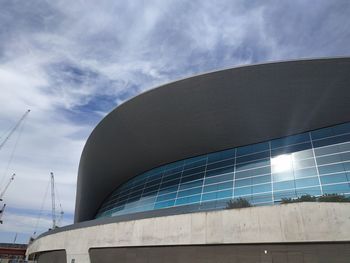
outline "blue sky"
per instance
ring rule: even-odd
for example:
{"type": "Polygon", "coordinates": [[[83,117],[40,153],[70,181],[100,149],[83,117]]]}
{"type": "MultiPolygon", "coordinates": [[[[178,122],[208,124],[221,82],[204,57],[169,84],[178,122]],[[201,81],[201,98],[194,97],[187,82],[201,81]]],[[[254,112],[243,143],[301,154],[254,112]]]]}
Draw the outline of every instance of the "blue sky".
{"type": "MultiPolygon", "coordinates": [[[[29,107],[32,111],[27,119],[13,159],[9,164],[10,156],[16,140],[16,134],[0,152],[0,190],[14,171],[18,175],[6,194],[5,198],[8,208],[3,218],[4,224],[0,226],[0,242],[12,242],[14,235],[18,233],[17,242],[25,242],[34,231],[47,184],[50,171],[54,171],[62,205],[65,212],[63,224],[72,223],[74,211],[76,179],[80,155],[85,142],[93,127],[110,111],[124,101],[146,90],[171,81],[204,72],[247,64],[281,60],[350,55],[350,0],[241,1],[227,0],[211,1],[207,0],[175,1],[166,0],[152,1],[120,1],[116,0],[86,1],[38,1],[30,0],[24,1],[0,0],[0,87],[1,91],[0,134],[8,130],[29,107]]],[[[45,212],[38,224],[38,231],[44,231],[50,226],[49,199],[43,205],[45,212]]]]}

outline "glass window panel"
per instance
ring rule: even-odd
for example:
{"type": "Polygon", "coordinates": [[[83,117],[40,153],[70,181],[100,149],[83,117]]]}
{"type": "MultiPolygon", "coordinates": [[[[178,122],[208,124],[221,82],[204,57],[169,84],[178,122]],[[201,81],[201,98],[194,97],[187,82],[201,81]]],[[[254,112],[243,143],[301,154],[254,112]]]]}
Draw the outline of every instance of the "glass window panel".
{"type": "Polygon", "coordinates": [[[260,143],[246,146],[240,147],[237,148],[237,157],[240,156],[254,153],[264,151],[269,150],[269,143],[267,142],[262,142],[264,143],[260,143]]]}
{"type": "Polygon", "coordinates": [[[347,177],[346,173],[336,173],[338,174],[334,174],[328,175],[320,176],[321,183],[324,184],[334,183],[347,182],[347,177]]]}
{"type": "Polygon", "coordinates": [[[339,154],[333,154],[335,155],[331,155],[319,157],[316,158],[318,166],[319,165],[334,163],[341,162],[342,160],[341,155],[339,154]]]}
{"type": "Polygon", "coordinates": [[[161,182],[164,182],[177,179],[181,178],[182,172],[179,172],[169,175],[163,177],[163,181],[161,182]]]}
{"type": "Polygon", "coordinates": [[[271,182],[271,175],[264,175],[266,176],[262,176],[254,177],[252,179],[252,183],[255,184],[266,183],[271,182]]]}
{"type": "Polygon", "coordinates": [[[234,166],[227,166],[229,167],[219,168],[214,170],[206,171],[206,175],[207,177],[212,176],[218,175],[220,174],[229,173],[234,171],[234,166]]]}
{"type": "Polygon", "coordinates": [[[234,159],[229,159],[227,160],[221,161],[210,164],[207,165],[207,170],[210,170],[219,168],[223,167],[230,166],[234,165],[234,159]]]}
{"type": "Polygon", "coordinates": [[[201,187],[196,187],[198,188],[193,188],[188,190],[180,191],[178,193],[178,197],[182,197],[196,194],[201,193],[202,189],[201,187]]]}
{"type": "Polygon", "coordinates": [[[181,184],[192,181],[196,180],[203,179],[204,175],[204,173],[200,173],[196,174],[188,176],[181,178],[181,184]]]}
{"type": "Polygon", "coordinates": [[[340,150],[339,145],[331,145],[327,146],[313,149],[315,150],[315,153],[316,157],[319,156],[327,155],[340,152],[340,150]]]}
{"type": "Polygon", "coordinates": [[[196,195],[188,197],[178,198],[175,203],[175,205],[183,205],[191,203],[199,202],[200,200],[201,195],[199,194],[200,195],[196,195]]]}
{"type": "Polygon", "coordinates": [[[310,141],[310,138],[308,133],[302,133],[304,134],[299,134],[286,137],[274,140],[271,141],[271,148],[273,148],[282,147],[287,145],[298,144],[304,142],[310,141]]]}
{"type": "Polygon", "coordinates": [[[177,194],[176,192],[170,194],[160,195],[158,196],[156,202],[168,200],[173,199],[175,199],[177,194]]]}
{"type": "Polygon", "coordinates": [[[208,154],[208,164],[214,162],[215,162],[226,159],[233,159],[235,156],[235,149],[230,149],[228,150],[227,150],[219,152],[208,154]]]}
{"type": "Polygon", "coordinates": [[[260,159],[268,158],[270,156],[270,152],[268,151],[264,151],[266,152],[261,152],[253,154],[243,156],[239,157],[236,158],[236,162],[237,164],[249,162],[260,159]]]}
{"type": "Polygon", "coordinates": [[[250,185],[249,187],[245,187],[237,188],[234,189],[234,196],[237,197],[241,196],[246,195],[252,194],[252,188],[250,185]]]}
{"type": "Polygon", "coordinates": [[[184,177],[189,175],[198,173],[206,171],[205,170],[205,166],[200,166],[202,167],[198,167],[183,171],[182,176],[184,177]]]}
{"type": "Polygon", "coordinates": [[[203,184],[203,180],[199,180],[195,181],[183,184],[180,185],[179,190],[183,190],[195,187],[202,186],[203,184]]]}
{"type": "Polygon", "coordinates": [[[273,193],[274,197],[274,200],[277,201],[281,201],[281,199],[286,198],[291,198],[293,199],[297,197],[296,191],[294,190],[289,190],[285,191],[275,192],[273,193]]]}
{"type": "Polygon", "coordinates": [[[178,186],[177,185],[175,186],[170,187],[163,189],[159,190],[158,194],[161,195],[161,194],[165,194],[175,192],[178,190],[178,186]]]}
{"type": "Polygon", "coordinates": [[[249,169],[262,167],[265,166],[269,166],[270,164],[270,158],[264,158],[266,159],[254,160],[254,161],[242,164],[237,164],[236,167],[236,171],[240,171],[249,169]]]}
{"type": "Polygon", "coordinates": [[[297,160],[293,158],[293,168],[296,169],[301,169],[305,168],[314,167],[316,165],[315,162],[314,158],[312,158],[304,160],[297,160]]]}
{"type": "Polygon", "coordinates": [[[202,166],[205,166],[206,164],[206,156],[204,156],[199,159],[201,160],[197,160],[192,162],[187,162],[187,160],[185,160],[184,170],[190,169],[202,166]]]}
{"type": "Polygon", "coordinates": [[[255,185],[254,184],[252,188],[253,194],[265,192],[270,192],[272,191],[271,184],[269,183],[267,184],[255,185]]]}
{"type": "Polygon", "coordinates": [[[211,201],[217,199],[217,193],[215,192],[212,192],[208,193],[203,193],[202,197],[202,201],[211,201]]]}
{"type": "Polygon", "coordinates": [[[350,152],[346,153],[342,153],[341,156],[342,161],[349,161],[350,159],[350,152]]]}
{"type": "Polygon", "coordinates": [[[224,189],[233,188],[233,181],[228,181],[228,182],[216,184],[204,186],[203,191],[204,192],[219,191],[224,189]]]}
{"type": "Polygon", "coordinates": [[[252,178],[249,178],[245,179],[235,180],[235,187],[240,187],[252,185],[252,178]]]}
{"type": "Polygon", "coordinates": [[[147,197],[156,196],[158,192],[158,190],[156,190],[152,192],[143,192],[142,196],[145,197],[147,197]]]}
{"type": "Polygon", "coordinates": [[[142,191],[143,190],[141,190],[134,192],[130,192],[129,197],[130,200],[130,197],[134,197],[137,196],[141,197],[142,191]]]}
{"type": "Polygon", "coordinates": [[[175,179],[175,180],[164,182],[163,181],[160,187],[160,189],[164,189],[172,186],[176,186],[180,183],[180,179],[175,179]]]}
{"type": "Polygon", "coordinates": [[[285,181],[277,182],[273,184],[274,191],[283,190],[294,189],[295,187],[295,181],[293,180],[289,180],[291,181],[285,181]]]}
{"type": "Polygon", "coordinates": [[[230,180],[233,180],[234,174],[235,173],[227,173],[229,174],[220,175],[218,176],[205,178],[205,185],[215,183],[222,182],[230,180]]]}
{"type": "Polygon", "coordinates": [[[301,151],[309,149],[311,149],[311,143],[307,142],[309,143],[303,143],[295,145],[289,146],[284,147],[271,150],[271,156],[275,156],[285,154],[301,151]]]}
{"type": "Polygon", "coordinates": [[[350,187],[349,183],[344,183],[342,184],[323,185],[322,187],[323,191],[326,194],[341,194],[350,193],[350,187]]]}
{"type": "Polygon", "coordinates": [[[331,127],[325,128],[314,131],[311,132],[313,140],[314,139],[318,139],[331,136],[347,133],[349,133],[350,131],[350,123],[346,123],[338,125],[331,127]]]}
{"type": "Polygon", "coordinates": [[[296,189],[297,195],[300,196],[305,195],[309,195],[316,196],[321,195],[321,190],[319,186],[317,187],[312,187],[308,188],[296,189]]]}
{"type": "Polygon", "coordinates": [[[277,173],[273,173],[272,176],[274,182],[281,181],[293,180],[294,178],[293,170],[290,170],[286,171],[277,173]]]}
{"type": "Polygon", "coordinates": [[[301,160],[311,158],[313,158],[314,154],[313,156],[313,150],[311,149],[307,149],[309,150],[306,150],[295,152],[292,153],[293,160],[301,160]]]}
{"type": "Polygon", "coordinates": [[[340,172],[344,172],[344,168],[343,164],[339,163],[338,164],[334,164],[328,165],[318,166],[318,168],[320,175],[325,174],[340,172]]]}
{"type": "Polygon", "coordinates": [[[233,191],[231,188],[230,190],[226,190],[217,192],[217,199],[231,199],[232,197],[233,191]]]}
{"type": "Polygon", "coordinates": [[[174,206],[175,202],[175,200],[167,200],[169,201],[160,202],[155,204],[154,209],[159,209],[169,207],[174,206]]]}
{"type": "Polygon", "coordinates": [[[345,171],[350,171],[350,162],[344,162],[343,165],[345,171]]]}
{"type": "Polygon", "coordinates": [[[350,142],[348,142],[346,143],[340,144],[338,145],[339,151],[343,152],[350,151],[350,142]]]}
{"type": "Polygon", "coordinates": [[[259,194],[257,194],[253,195],[251,200],[253,201],[250,201],[254,204],[259,203],[263,203],[272,202],[272,192],[269,193],[259,194]]]}
{"type": "Polygon", "coordinates": [[[332,137],[320,140],[314,140],[313,143],[314,147],[320,147],[329,145],[334,144],[346,142],[350,141],[350,134],[345,134],[347,135],[341,135],[334,137],[332,137]]]}
{"type": "Polygon", "coordinates": [[[153,185],[155,186],[148,187],[144,189],[143,194],[153,192],[158,190],[159,189],[159,185],[153,185]]]}
{"type": "Polygon", "coordinates": [[[269,174],[270,172],[270,167],[263,167],[261,168],[253,169],[244,171],[236,172],[235,176],[236,179],[245,178],[252,176],[256,176],[260,175],[269,174]]]}
{"type": "Polygon", "coordinates": [[[161,178],[158,179],[149,181],[148,181],[145,186],[146,187],[154,186],[155,185],[159,185],[161,182],[161,178]]]}
{"type": "Polygon", "coordinates": [[[319,181],[318,177],[310,177],[312,178],[307,178],[295,180],[296,186],[296,188],[300,188],[304,187],[315,186],[319,185],[319,181]]]}
{"type": "Polygon", "coordinates": [[[300,178],[307,177],[317,176],[317,171],[316,167],[311,167],[313,168],[308,168],[299,170],[295,170],[294,173],[294,175],[296,179],[300,178]]]}

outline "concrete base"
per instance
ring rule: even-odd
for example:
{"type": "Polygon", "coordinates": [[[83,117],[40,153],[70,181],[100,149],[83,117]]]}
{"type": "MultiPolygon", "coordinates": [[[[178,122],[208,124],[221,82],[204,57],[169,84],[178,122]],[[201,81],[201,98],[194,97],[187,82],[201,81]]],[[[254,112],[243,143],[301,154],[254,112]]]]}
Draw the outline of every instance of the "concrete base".
{"type": "MultiPolygon", "coordinates": [[[[194,260],[201,255],[197,250],[208,251],[212,249],[224,250],[228,247],[233,254],[226,254],[221,261],[214,258],[206,262],[225,262],[224,257],[234,258],[234,255],[245,255],[249,257],[254,254],[254,261],[261,256],[261,248],[270,244],[295,244],[299,246],[286,247],[274,245],[272,248],[277,256],[281,250],[281,258],[286,256],[315,255],[311,258],[325,258],[340,257],[345,247],[350,251],[349,245],[341,246],[337,243],[349,244],[350,240],[350,203],[297,203],[293,204],[269,206],[175,215],[95,225],[68,230],[46,235],[34,241],[27,249],[27,255],[31,256],[57,250],[65,250],[67,257],[68,263],[90,262],[89,251],[93,260],[97,257],[100,261],[91,262],[103,262],[101,256],[115,253],[130,257],[144,259],[143,253],[147,254],[150,260],[141,262],[158,262],[152,257],[170,257],[164,262],[179,262],[184,258],[179,254],[187,253],[194,260]],[[327,247],[305,247],[305,254],[303,244],[320,244],[329,243],[327,247]],[[328,257],[322,253],[331,248],[328,257]],[[178,246],[183,252],[179,253],[178,246]],[[241,247],[244,243],[248,247],[241,247]],[[104,250],[108,248],[114,248],[111,250],[104,250]],[[310,254],[308,248],[312,248],[310,254]],[[240,249],[248,252],[243,253],[240,249]],[[255,248],[248,245],[255,245],[255,248]],[[170,256],[166,256],[169,251],[170,256]]],[[[213,251],[213,256],[219,257],[223,253],[213,251]]],[[[129,262],[125,259],[117,262],[129,262]]],[[[327,262],[336,262],[332,259],[327,262]]]]}

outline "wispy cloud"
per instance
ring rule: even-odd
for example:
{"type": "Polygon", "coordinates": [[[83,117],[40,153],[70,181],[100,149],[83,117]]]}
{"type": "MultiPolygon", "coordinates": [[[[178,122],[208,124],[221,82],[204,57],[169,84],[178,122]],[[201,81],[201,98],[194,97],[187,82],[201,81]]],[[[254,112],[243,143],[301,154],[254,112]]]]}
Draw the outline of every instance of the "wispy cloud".
{"type": "MultiPolygon", "coordinates": [[[[350,34],[350,2],[346,0],[286,1],[269,0],[265,1],[163,1],[113,1],[109,0],[95,1],[41,1],[37,0],[23,1],[2,0],[0,4],[0,135],[9,129],[27,108],[32,109],[25,126],[13,160],[9,165],[9,157],[15,144],[15,135],[0,152],[0,184],[14,172],[18,173],[5,198],[9,207],[39,209],[50,171],[54,170],[64,209],[73,214],[77,170],[81,151],[87,137],[98,121],[117,105],[141,92],[169,81],[199,73],[238,65],[277,60],[332,56],[350,56],[350,34]]],[[[18,225],[2,225],[0,231],[23,231],[22,219],[13,217],[10,222],[19,222],[18,225]]]]}

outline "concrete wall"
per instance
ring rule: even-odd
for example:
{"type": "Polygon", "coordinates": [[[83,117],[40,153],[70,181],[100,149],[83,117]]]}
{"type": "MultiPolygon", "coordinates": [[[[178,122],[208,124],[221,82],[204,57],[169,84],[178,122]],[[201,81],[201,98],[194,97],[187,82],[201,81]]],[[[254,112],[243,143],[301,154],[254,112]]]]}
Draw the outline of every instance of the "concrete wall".
{"type": "Polygon", "coordinates": [[[27,255],[35,253],[62,249],[66,250],[68,263],[74,258],[76,263],[85,262],[90,262],[88,251],[92,248],[121,247],[166,246],[191,245],[236,244],[249,244],[309,242],[350,242],[350,203],[296,203],[294,204],[269,206],[186,214],[136,220],[94,226],[61,232],[45,236],[36,240],[28,247],[27,255]]]}
{"type": "Polygon", "coordinates": [[[157,247],[116,248],[90,249],[90,257],[92,263],[113,263],[117,262],[130,263],[142,263],[146,262],[159,263],[248,263],[342,263],[349,263],[350,255],[350,244],[291,244],[283,245],[277,244],[245,245],[219,245],[185,246],[157,247]]]}

